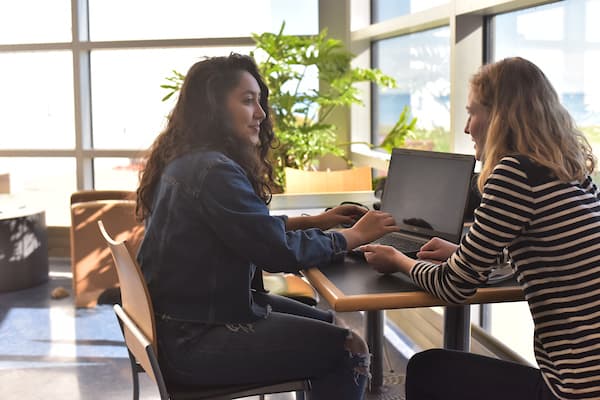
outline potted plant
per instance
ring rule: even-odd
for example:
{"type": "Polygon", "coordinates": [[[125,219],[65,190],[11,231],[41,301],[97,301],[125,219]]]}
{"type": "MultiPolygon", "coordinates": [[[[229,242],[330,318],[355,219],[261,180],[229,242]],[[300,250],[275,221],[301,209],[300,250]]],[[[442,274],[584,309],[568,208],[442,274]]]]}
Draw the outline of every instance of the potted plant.
{"type": "MultiPolygon", "coordinates": [[[[335,126],[327,120],[334,108],[363,103],[354,84],[366,81],[389,87],[395,86],[395,80],[376,69],[352,68],[351,63],[354,55],[345,49],[341,40],[328,38],[326,28],[317,35],[304,37],[284,34],[285,22],[277,33],[252,34],[257,47],[250,53],[255,59],[270,91],[270,102],[278,145],[272,149],[271,157],[274,169],[276,185],[282,190],[285,186],[285,166],[305,170],[317,169],[319,158],[327,154],[345,157],[345,144],[338,143],[335,126]],[[311,75],[318,76],[321,83],[319,88],[306,88],[305,80],[311,75]]],[[[174,71],[172,76],[166,79],[170,82],[161,86],[169,91],[164,101],[179,90],[184,77],[181,73],[174,71]]]]}

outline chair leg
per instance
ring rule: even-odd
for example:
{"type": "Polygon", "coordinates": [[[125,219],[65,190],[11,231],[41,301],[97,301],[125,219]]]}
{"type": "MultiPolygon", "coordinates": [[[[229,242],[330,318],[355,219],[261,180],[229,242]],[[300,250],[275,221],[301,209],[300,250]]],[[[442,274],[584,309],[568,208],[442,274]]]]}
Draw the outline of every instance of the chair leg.
{"type": "MultiPolygon", "coordinates": [[[[133,400],[139,400],[139,373],[141,366],[138,365],[133,354],[128,350],[128,354],[130,362],[131,370],[132,374],[133,392],[133,400]]],[[[119,318],[117,318],[122,334],[124,334],[124,330],[122,322],[119,318]]]]}
{"type": "Polygon", "coordinates": [[[138,366],[133,355],[128,351],[131,368],[132,373],[133,389],[133,400],[139,400],[139,381],[138,366]]]}
{"type": "Polygon", "coordinates": [[[296,391],[295,394],[295,399],[298,400],[305,400],[305,392],[303,391],[296,391]]]}

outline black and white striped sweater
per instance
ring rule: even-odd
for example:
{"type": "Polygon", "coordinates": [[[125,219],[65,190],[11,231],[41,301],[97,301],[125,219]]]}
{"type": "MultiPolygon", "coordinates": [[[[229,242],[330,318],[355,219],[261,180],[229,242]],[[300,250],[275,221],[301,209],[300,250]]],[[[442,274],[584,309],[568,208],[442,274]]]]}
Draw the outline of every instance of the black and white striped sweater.
{"type": "Polygon", "coordinates": [[[485,183],[481,204],[475,212],[475,222],[452,257],[440,266],[423,262],[417,263],[411,272],[412,279],[429,292],[451,303],[461,303],[486,282],[490,267],[507,247],[517,279],[523,289],[535,323],[534,340],[535,356],[544,378],[555,395],[562,399],[600,399],[600,203],[598,190],[589,177],[583,182],[563,183],[552,177],[547,169],[534,164],[526,156],[504,157],[485,183]]]}

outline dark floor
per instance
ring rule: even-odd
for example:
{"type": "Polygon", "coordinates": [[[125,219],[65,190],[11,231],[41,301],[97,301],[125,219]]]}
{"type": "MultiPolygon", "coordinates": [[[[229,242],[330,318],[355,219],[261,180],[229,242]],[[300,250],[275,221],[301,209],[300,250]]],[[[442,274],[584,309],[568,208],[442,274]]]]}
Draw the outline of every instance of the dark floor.
{"type": "MultiPolygon", "coordinates": [[[[59,399],[63,400],[130,399],[132,395],[130,369],[124,342],[111,306],[102,306],[86,309],[74,309],[71,296],[56,301],[50,298],[51,292],[59,286],[71,291],[70,262],[63,259],[51,259],[50,280],[46,283],[33,288],[0,294],[0,386],[3,400],[59,399]]],[[[368,394],[367,399],[395,400],[403,398],[405,357],[388,341],[384,392],[377,394],[368,394]]],[[[152,381],[147,376],[141,375],[141,399],[159,399],[158,393],[152,381]]],[[[362,315],[358,313],[342,313],[342,318],[354,328],[362,332],[362,315]]],[[[295,397],[291,394],[266,396],[271,400],[290,400],[295,397]]],[[[393,332],[388,335],[394,341],[393,332]]]]}

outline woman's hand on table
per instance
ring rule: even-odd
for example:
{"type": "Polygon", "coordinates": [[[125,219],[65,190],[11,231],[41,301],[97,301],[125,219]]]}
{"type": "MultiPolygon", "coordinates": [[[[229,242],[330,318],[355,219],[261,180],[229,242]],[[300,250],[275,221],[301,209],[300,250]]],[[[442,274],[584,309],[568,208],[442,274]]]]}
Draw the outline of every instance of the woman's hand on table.
{"type": "Polygon", "coordinates": [[[417,254],[418,259],[426,260],[439,263],[444,261],[448,259],[457,249],[458,245],[436,237],[434,237],[422,246],[417,254]]]}
{"type": "MultiPolygon", "coordinates": [[[[373,244],[359,246],[359,250],[363,252],[366,260],[375,270],[381,273],[386,273],[403,272],[409,275],[412,268],[417,261],[390,246],[373,244]]],[[[421,247],[416,256],[421,260],[436,263],[441,263],[450,257],[457,249],[457,245],[439,238],[433,238],[421,247]]]]}
{"type": "Polygon", "coordinates": [[[372,268],[381,273],[387,274],[397,272],[402,272],[409,274],[416,261],[390,246],[387,245],[371,244],[360,246],[358,250],[362,251],[367,262],[370,264],[372,268]]]}

